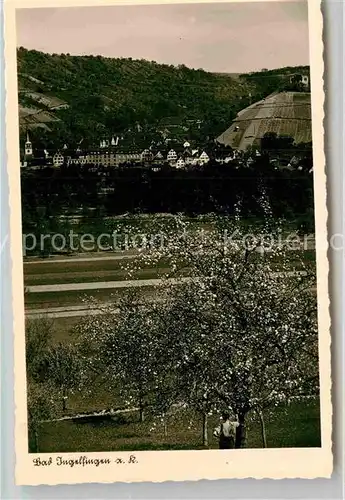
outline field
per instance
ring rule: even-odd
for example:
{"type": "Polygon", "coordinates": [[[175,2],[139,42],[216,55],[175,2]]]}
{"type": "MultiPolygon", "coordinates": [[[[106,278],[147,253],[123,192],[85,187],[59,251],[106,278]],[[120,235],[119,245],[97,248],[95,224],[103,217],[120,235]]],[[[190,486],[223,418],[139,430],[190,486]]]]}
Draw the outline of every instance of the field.
{"type": "MultiPolygon", "coordinates": [[[[169,420],[167,426],[167,435],[164,435],[164,428],[160,421],[154,429],[154,422],[150,419],[139,425],[136,414],[111,419],[107,418],[87,419],[76,421],[62,421],[42,425],[39,441],[40,452],[46,453],[61,452],[123,451],[150,450],[214,449],[218,447],[217,439],[212,436],[213,428],[217,425],[219,420],[217,416],[211,417],[209,421],[209,444],[207,448],[201,445],[201,419],[189,413],[179,413],[169,420]]],[[[290,447],[317,447],[321,446],[320,435],[319,406],[317,401],[295,403],[288,408],[278,407],[271,413],[266,413],[265,420],[267,439],[267,447],[271,448],[290,447]]],[[[247,448],[263,448],[259,421],[254,419],[247,425],[247,448]]]]}

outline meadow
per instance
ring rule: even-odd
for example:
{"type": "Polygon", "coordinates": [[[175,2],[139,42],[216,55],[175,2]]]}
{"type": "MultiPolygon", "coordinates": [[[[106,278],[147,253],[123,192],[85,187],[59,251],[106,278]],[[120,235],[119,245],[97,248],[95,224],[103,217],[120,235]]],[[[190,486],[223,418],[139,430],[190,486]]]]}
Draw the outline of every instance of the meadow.
{"type": "MultiPolygon", "coordinates": [[[[201,417],[190,412],[182,411],[169,418],[166,435],[162,422],[149,417],[143,423],[139,423],[136,413],[107,417],[87,418],[47,423],[43,424],[40,433],[39,444],[41,453],[68,452],[124,451],[165,450],[193,450],[218,449],[218,440],[212,436],[213,429],[219,423],[219,417],[215,415],[209,418],[209,446],[202,446],[201,417]]],[[[265,413],[265,419],[268,448],[294,447],[321,447],[319,408],[319,404],[317,400],[292,403],[289,407],[281,406],[265,413]]],[[[247,428],[247,448],[263,448],[260,422],[253,416],[249,420],[247,428]]]]}

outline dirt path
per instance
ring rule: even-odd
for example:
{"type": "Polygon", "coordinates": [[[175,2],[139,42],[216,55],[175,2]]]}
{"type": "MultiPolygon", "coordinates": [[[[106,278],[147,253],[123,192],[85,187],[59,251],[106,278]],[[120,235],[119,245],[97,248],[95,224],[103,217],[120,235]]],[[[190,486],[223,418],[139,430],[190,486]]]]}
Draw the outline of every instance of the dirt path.
{"type": "MultiPolygon", "coordinates": [[[[139,279],[137,280],[130,280],[99,282],[77,283],[54,284],[46,285],[41,285],[27,286],[25,290],[29,293],[54,292],[78,290],[76,291],[89,290],[108,289],[127,288],[134,287],[155,286],[163,284],[166,280],[158,279],[139,279]]],[[[169,283],[178,283],[189,280],[191,278],[182,278],[178,279],[169,279],[169,283]]]]}

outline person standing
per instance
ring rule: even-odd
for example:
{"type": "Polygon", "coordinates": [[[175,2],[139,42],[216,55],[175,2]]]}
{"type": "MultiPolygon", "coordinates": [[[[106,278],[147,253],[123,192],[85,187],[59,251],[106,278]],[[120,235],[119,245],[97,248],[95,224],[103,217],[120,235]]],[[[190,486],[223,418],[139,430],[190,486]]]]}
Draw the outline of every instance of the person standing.
{"type": "Polygon", "coordinates": [[[238,418],[236,415],[236,420],[230,420],[230,416],[229,413],[224,413],[222,416],[222,420],[220,424],[214,431],[214,436],[219,439],[219,449],[233,449],[235,446],[236,429],[239,425],[238,418]]]}

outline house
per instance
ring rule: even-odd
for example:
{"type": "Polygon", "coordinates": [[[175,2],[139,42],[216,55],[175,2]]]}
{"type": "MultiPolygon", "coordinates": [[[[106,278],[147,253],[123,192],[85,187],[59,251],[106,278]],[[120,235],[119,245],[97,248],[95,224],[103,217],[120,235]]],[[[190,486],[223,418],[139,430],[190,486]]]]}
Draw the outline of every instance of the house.
{"type": "Polygon", "coordinates": [[[61,153],[60,151],[59,151],[55,153],[53,157],[53,163],[54,167],[61,167],[64,163],[64,157],[61,153]]]}
{"type": "Polygon", "coordinates": [[[250,167],[254,162],[253,158],[250,156],[247,161],[246,164],[247,167],[250,167]]]}
{"type": "Polygon", "coordinates": [[[303,88],[308,91],[309,89],[309,75],[305,74],[295,73],[290,75],[290,83],[294,84],[298,84],[303,88]]]}
{"type": "Polygon", "coordinates": [[[309,86],[309,79],[308,75],[302,75],[302,85],[303,85],[307,87],[309,86]]]}
{"type": "Polygon", "coordinates": [[[181,157],[179,157],[176,163],[176,168],[184,168],[185,164],[185,162],[183,158],[181,157]]]}
{"type": "Polygon", "coordinates": [[[84,165],[84,164],[88,163],[87,158],[86,156],[81,154],[75,157],[69,156],[67,158],[67,165],[74,164],[84,165]]]}
{"type": "Polygon", "coordinates": [[[167,157],[167,161],[170,163],[175,163],[177,160],[177,154],[175,150],[172,149],[168,152],[167,157]]]}
{"type": "Polygon", "coordinates": [[[206,152],[204,151],[203,151],[200,156],[199,159],[199,164],[204,164],[208,163],[210,159],[206,152]]]}
{"type": "Polygon", "coordinates": [[[154,160],[161,161],[164,159],[162,154],[159,150],[158,153],[155,155],[154,160]]]}
{"type": "Polygon", "coordinates": [[[151,162],[153,159],[153,154],[151,150],[147,149],[145,149],[141,154],[141,161],[144,162],[151,162]]]}

